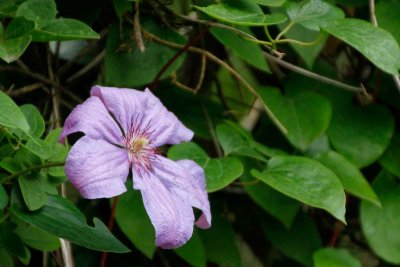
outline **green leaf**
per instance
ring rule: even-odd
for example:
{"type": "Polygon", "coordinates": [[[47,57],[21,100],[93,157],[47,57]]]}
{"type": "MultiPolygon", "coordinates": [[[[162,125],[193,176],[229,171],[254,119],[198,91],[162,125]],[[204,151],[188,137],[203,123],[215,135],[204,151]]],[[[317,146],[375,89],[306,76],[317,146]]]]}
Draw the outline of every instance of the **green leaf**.
{"type": "Polygon", "coordinates": [[[6,126],[7,127],[20,129],[23,131],[28,132],[30,129],[28,122],[26,120],[24,115],[19,108],[10,97],[8,97],[5,93],[0,90],[0,125],[6,126]]]}
{"type": "Polygon", "coordinates": [[[90,27],[84,23],[75,19],[59,18],[46,25],[39,29],[34,30],[32,33],[32,41],[39,41],[44,42],[53,41],[77,40],[80,39],[99,39],[99,35],[94,31],[90,27]]]}
{"type": "Polygon", "coordinates": [[[251,142],[250,140],[250,146],[265,156],[269,158],[276,156],[280,156],[287,155],[287,153],[279,149],[267,147],[267,146],[256,141],[252,140],[251,142]]]}
{"type": "Polygon", "coordinates": [[[4,248],[7,252],[15,256],[23,258],[26,256],[24,245],[22,241],[19,236],[15,233],[16,225],[7,221],[0,224],[0,247],[4,248]]]}
{"type": "Polygon", "coordinates": [[[344,12],[340,9],[324,1],[320,0],[306,0],[301,2],[297,1],[287,1],[284,6],[288,15],[289,19],[294,23],[298,23],[310,30],[319,31],[319,28],[330,25],[336,21],[345,17],[344,12]]]}
{"type": "Polygon", "coordinates": [[[255,3],[251,1],[241,0],[226,0],[218,4],[214,4],[206,7],[202,7],[194,6],[198,9],[203,12],[212,17],[220,20],[226,22],[239,25],[254,26],[260,26],[277,24],[286,21],[286,17],[282,14],[264,14],[261,8],[255,3]]]}
{"type": "Polygon", "coordinates": [[[375,13],[379,27],[386,30],[392,34],[399,44],[400,42],[400,21],[398,18],[398,14],[400,14],[400,2],[395,0],[381,0],[376,3],[375,9],[375,13]]]}
{"type": "MultiPolygon", "coordinates": [[[[143,52],[138,49],[136,44],[134,38],[131,38],[131,29],[123,28],[123,32],[120,34],[118,25],[114,24],[109,32],[106,45],[105,66],[105,72],[106,84],[121,87],[135,87],[150,83],[156,76],[164,65],[176,54],[178,50],[171,48],[148,39],[144,39],[145,50],[143,52]]],[[[164,40],[180,44],[184,44],[186,40],[176,32],[163,27],[152,21],[142,21],[142,27],[149,32],[164,40]]],[[[168,77],[173,72],[177,70],[183,62],[184,56],[180,56],[164,73],[162,78],[168,77]]]]}
{"type": "Polygon", "coordinates": [[[47,232],[28,224],[23,223],[18,226],[15,232],[22,240],[28,246],[38,250],[48,252],[56,250],[60,247],[60,239],[55,236],[47,232]]]}
{"type": "Polygon", "coordinates": [[[224,151],[225,156],[226,155],[234,154],[238,155],[252,158],[263,161],[267,161],[265,157],[250,146],[250,142],[243,137],[235,128],[227,124],[219,124],[216,128],[216,133],[218,140],[224,151]]]}
{"type": "MultiPolygon", "coordinates": [[[[62,130],[61,128],[56,128],[47,135],[44,141],[51,147],[52,153],[49,159],[49,160],[57,162],[60,162],[65,161],[68,151],[68,146],[61,145],[58,141],[60,135],[62,130]]],[[[54,169],[56,168],[51,168],[54,169]]]]}
{"type": "Polygon", "coordinates": [[[16,0],[4,0],[0,1],[0,17],[9,17],[14,16],[16,11],[18,7],[16,0]]]}
{"type": "Polygon", "coordinates": [[[0,39],[0,58],[9,63],[16,60],[17,59],[23,54],[30,43],[31,41],[31,36],[29,35],[23,35],[23,36],[16,38],[11,39],[3,40],[0,39]]]}
{"type": "Polygon", "coordinates": [[[0,249],[0,266],[5,267],[14,267],[13,258],[9,255],[5,249],[1,248],[0,249]]]}
{"type": "MultiPolygon", "coordinates": [[[[220,28],[213,27],[210,31],[215,38],[221,43],[225,46],[232,50],[234,54],[235,54],[257,69],[270,73],[271,72],[267,63],[263,55],[263,51],[259,45],[247,40],[235,33],[229,30],[220,28]]],[[[245,32],[250,32],[249,28],[240,27],[239,29],[245,32]]]]}
{"type": "Polygon", "coordinates": [[[391,140],[391,142],[389,146],[386,150],[381,158],[380,157],[379,163],[390,172],[396,176],[400,176],[400,134],[399,132],[395,132],[391,140]]]}
{"type": "Polygon", "coordinates": [[[270,6],[281,6],[287,1],[285,0],[255,0],[255,2],[261,5],[270,6]]]}
{"type": "Polygon", "coordinates": [[[168,152],[168,157],[172,159],[172,160],[189,159],[193,160],[203,168],[205,172],[207,189],[208,192],[213,192],[221,189],[227,186],[231,183],[241,175],[243,171],[243,167],[240,161],[236,158],[229,157],[221,158],[210,158],[197,144],[190,142],[174,145],[168,152]]]}
{"type": "Polygon", "coordinates": [[[48,195],[48,202],[44,207],[37,211],[31,212],[19,206],[13,205],[12,210],[13,214],[22,220],[38,228],[62,238],[66,239],[78,245],[94,250],[106,251],[118,253],[122,253],[129,252],[129,249],[126,247],[112,235],[104,224],[99,219],[95,218],[93,219],[94,227],[86,225],[86,218],[71,202],[59,196],[53,195],[48,195]]]}
{"type": "Polygon", "coordinates": [[[349,103],[336,107],[334,110],[330,126],[327,132],[330,140],[334,148],[341,154],[351,161],[359,168],[367,166],[377,160],[384,152],[388,146],[394,131],[394,120],[392,115],[385,107],[378,105],[363,107],[356,107],[349,103]]]}
{"type": "Polygon", "coordinates": [[[45,124],[44,120],[39,111],[34,105],[30,104],[25,104],[21,106],[20,107],[20,108],[26,119],[30,127],[28,133],[37,138],[41,137],[44,132],[45,128],[45,124]]]}
{"type": "Polygon", "coordinates": [[[7,193],[2,185],[0,183],[0,210],[2,210],[7,206],[9,198],[8,197],[7,193]]]}
{"type": "Polygon", "coordinates": [[[306,266],[312,266],[312,255],[315,250],[321,248],[322,242],[317,227],[313,220],[303,213],[300,212],[289,229],[287,229],[282,225],[276,221],[269,218],[265,218],[261,217],[261,224],[265,234],[271,242],[273,246],[282,252],[286,256],[306,266]]]}
{"type": "Polygon", "coordinates": [[[131,182],[127,182],[128,191],[119,197],[119,198],[115,215],[116,221],[121,230],[125,235],[134,245],[141,252],[150,259],[152,259],[156,249],[155,242],[155,230],[145,210],[140,192],[136,190],[133,190],[131,182]]]}
{"type": "Polygon", "coordinates": [[[3,38],[6,39],[12,39],[20,37],[28,34],[33,30],[35,26],[34,22],[23,17],[15,17],[7,26],[7,27],[4,32],[3,38]]]}
{"type": "Polygon", "coordinates": [[[30,151],[38,156],[43,159],[49,159],[52,154],[52,151],[51,146],[41,139],[34,137],[30,135],[27,135],[28,140],[23,146],[30,151]]]}
{"type": "Polygon", "coordinates": [[[385,30],[374,26],[370,23],[359,19],[344,19],[336,22],[336,23],[322,27],[324,30],[336,37],[342,40],[360,52],[380,69],[390,74],[398,75],[400,66],[400,49],[398,44],[392,35],[385,30]]]}
{"type": "Polygon", "coordinates": [[[29,0],[22,3],[19,7],[17,11],[16,16],[22,16],[30,20],[35,22],[36,28],[40,28],[45,25],[51,22],[55,19],[56,15],[56,6],[54,0],[29,0]]]}
{"type": "Polygon", "coordinates": [[[200,231],[200,236],[205,248],[207,260],[211,262],[215,263],[219,266],[240,267],[241,265],[241,260],[236,241],[236,236],[231,224],[217,212],[212,212],[213,216],[213,224],[211,228],[204,231],[200,231]]]}
{"type": "Polygon", "coordinates": [[[378,198],[375,193],[370,186],[367,180],[356,166],[340,154],[334,151],[330,151],[319,155],[314,158],[323,164],[334,172],[340,180],[345,190],[354,195],[365,200],[369,201],[377,206],[381,205],[378,198]]]}
{"type": "Polygon", "coordinates": [[[287,136],[288,140],[297,148],[303,151],[305,151],[311,143],[323,134],[328,127],[332,113],[330,103],[324,97],[312,92],[303,92],[286,96],[281,95],[279,91],[270,87],[259,90],[259,94],[262,100],[272,111],[278,119],[288,131],[287,136]]]}
{"type": "Polygon", "coordinates": [[[397,230],[400,229],[400,217],[398,216],[400,213],[400,185],[396,179],[386,172],[380,173],[371,185],[377,194],[382,204],[381,208],[375,206],[368,202],[364,201],[361,204],[361,213],[360,217],[362,230],[367,241],[374,253],[386,261],[396,265],[400,264],[400,232],[397,230]]]}
{"type": "Polygon", "coordinates": [[[254,179],[250,174],[250,169],[256,165],[253,161],[248,160],[243,162],[245,167],[245,171],[240,179],[240,181],[244,183],[244,189],[255,202],[268,213],[280,221],[286,228],[290,228],[300,207],[300,202],[296,201],[289,197],[272,188],[268,185],[264,183],[256,181],[254,179]]]}
{"type": "Polygon", "coordinates": [[[313,257],[314,259],[314,267],[334,267],[338,266],[343,267],[362,267],[362,266],[359,260],[350,254],[347,250],[343,249],[329,248],[324,248],[315,252],[313,257]]]}
{"type": "Polygon", "coordinates": [[[181,247],[174,250],[175,253],[187,262],[192,266],[197,267],[205,267],[207,266],[206,261],[206,254],[204,246],[196,228],[195,228],[192,236],[188,242],[184,245],[181,247]]]}
{"type": "MultiPolygon", "coordinates": [[[[28,175],[22,175],[18,177],[18,180],[24,201],[29,210],[33,211],[39,209],[48,202],[48,198],[46,192],[50,193],[54,192],[54,189],[48,187],[52,187],[48,182],[46,176],[42,173],[35,173],[35,172],[28,175]]],[[[56,189],[55,193],[57,193],[56,189]]]]}
{"type": "Polygon", "coordinates": [[[291,197],[311,206],[326,210],[339,220],[345,223],[345,196],[342,185],[339,180],[333,172],[321,164],[316,161],[302,157],[290,156],[278,156],[270,159],[266,168],[262,173],[256,170],[252,170],[251,174],[275,189],[291,197]]]}

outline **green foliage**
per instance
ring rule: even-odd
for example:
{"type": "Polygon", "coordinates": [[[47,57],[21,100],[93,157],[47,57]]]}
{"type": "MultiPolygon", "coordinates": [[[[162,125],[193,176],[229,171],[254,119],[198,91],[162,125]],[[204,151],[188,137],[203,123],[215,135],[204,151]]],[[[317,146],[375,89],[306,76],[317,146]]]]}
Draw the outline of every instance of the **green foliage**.
{"type": "Polygon", "coordinates": [[[317,267],[332,267],[336,266],[351,267],[361,267],[361,263],[353,256],[347,251],[343,249],[324,248],[319,250],[315,252],[314,257],[314,266],[317,267]]]}

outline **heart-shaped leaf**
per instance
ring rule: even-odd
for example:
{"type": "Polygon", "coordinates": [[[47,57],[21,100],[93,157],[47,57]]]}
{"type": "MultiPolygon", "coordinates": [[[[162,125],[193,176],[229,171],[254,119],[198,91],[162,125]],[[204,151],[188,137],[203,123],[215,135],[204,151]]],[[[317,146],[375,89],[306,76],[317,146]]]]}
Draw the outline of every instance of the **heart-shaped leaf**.
{"type": "Polygon", "coordinates": [[[311,143],[323,134],[328,127],[332,113],[330,103],[324,97],[312,92],[304,92],[287,96],[283,96],[277,89],[267,87],[259,90],[259,94],[262,100],[272,111],[287,130],[287,137],[291,144],[300,150],[305,151],[311,143]]]}

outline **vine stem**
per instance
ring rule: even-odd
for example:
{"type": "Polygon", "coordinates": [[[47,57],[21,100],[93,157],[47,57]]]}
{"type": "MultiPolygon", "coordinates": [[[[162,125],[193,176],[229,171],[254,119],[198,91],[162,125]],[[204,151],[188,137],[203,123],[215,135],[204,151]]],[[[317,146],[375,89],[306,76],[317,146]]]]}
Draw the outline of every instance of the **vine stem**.
{"type": "Polygon", "coordinates": [[[13,179],[19,176],[33,171],[42,169],[47,168],[60,166],[64,166],[65,164],[65,162],[51,162],[53,163],[49,163],[40,165],[33,166],[31,167],[15,173],[6,177],[2,180],[1,179],[0,183],[3,183],[13,179]]]}
{"type": "MultiPolygon", "coordinates": [[[[115,196],[113,200],[111,211],[108,223],[108,228],[110,232],[112,231],[114,224],[115,214],[118,202],[118,196],[115,196]]],[[[100,265],[100,267],[105,267],[106,265],[107,260],[108,256],[108,252],[104,252],[103,251],[101,260],[100,265]]]]}

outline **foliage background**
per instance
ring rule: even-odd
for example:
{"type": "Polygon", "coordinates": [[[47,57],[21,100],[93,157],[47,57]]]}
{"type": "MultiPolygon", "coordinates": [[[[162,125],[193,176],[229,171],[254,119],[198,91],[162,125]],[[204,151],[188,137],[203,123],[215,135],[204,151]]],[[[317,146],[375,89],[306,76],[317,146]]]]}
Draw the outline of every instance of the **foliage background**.
{"type": "MultiPolygon", "coordinates": [[[[0,219],[0,266],[63,266],[72,256],[75,266],[99,266],[102,251],[109,251],[107,266],[316,266],[367,267],[400,265],[400,135],[399,131],[400,91],[399,71],[400,65],[400,2],[396,0],[253,0],[190,1],[182,0],[104,0],[70,1],[38,0],[0,0],[0,7],[0,219]],[[140,194],[132,190],[120,196],[115,215],[116,224],[111,234],[105,225],[111,214],[112,200],[84,200],[68,183],[62,166],[69,148],[56,143],[63,120],[75,106],[88,97],[90,87],[95,84],[142,89],[148,86],[195,134],[195,141],[166,148],[162,152],[172,159],[190,158],[199,163],[205,170],[213,217],[212,229],[195,231],[193,237],[185,246],[174,250],[159,250],[154,245],[154,232],[143,206],[140,194]],[[69,245],[58,238],[72,241],[70,257],[63,257],[60,244],[69,245]]],[[[71,145],[79,136],[69,139],[71,145]]]]}

